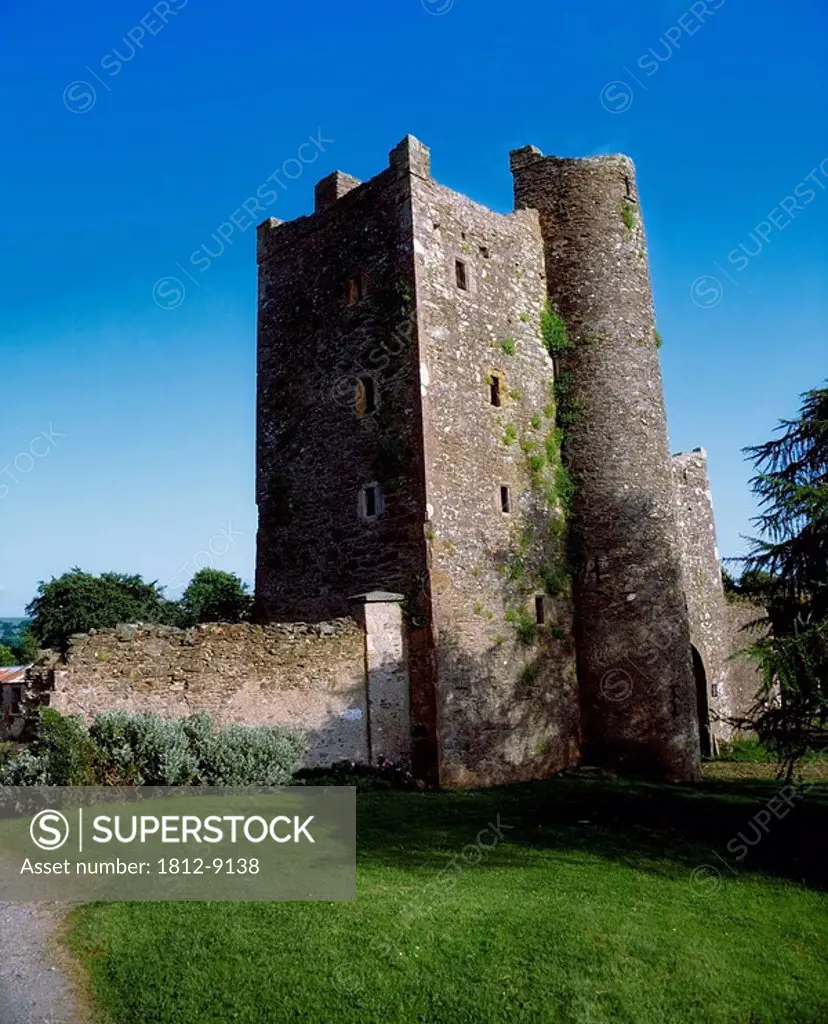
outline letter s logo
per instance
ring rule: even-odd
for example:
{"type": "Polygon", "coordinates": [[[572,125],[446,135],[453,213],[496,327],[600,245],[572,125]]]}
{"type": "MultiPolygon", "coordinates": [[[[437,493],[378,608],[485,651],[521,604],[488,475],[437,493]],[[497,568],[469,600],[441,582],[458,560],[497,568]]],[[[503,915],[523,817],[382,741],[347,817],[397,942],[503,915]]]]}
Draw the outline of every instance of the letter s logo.
{"type": "Polygon", "coordinates": [[[32,820],[30,827],[30,836],[35,845],[44,850],[51,851],[58,849],[64,845],[69,836],[69,823],[62,813],[52,810],[45,810],[38,813],[32,820]]]}

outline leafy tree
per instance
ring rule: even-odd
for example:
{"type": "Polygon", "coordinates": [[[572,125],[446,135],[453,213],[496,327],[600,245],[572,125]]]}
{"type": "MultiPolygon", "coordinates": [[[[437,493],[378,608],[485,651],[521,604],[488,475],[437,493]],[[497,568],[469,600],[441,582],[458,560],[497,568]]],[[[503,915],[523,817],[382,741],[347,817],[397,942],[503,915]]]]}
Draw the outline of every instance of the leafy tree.
{"type": "Polygon", "coordinates": [[[155,582],[147,583],[138,575],[129,575],[110,572],[95,576],[76,567],[58,577],[39,584],[38,593],[25,610],[33,619],[31,627],[35,640],[45,647],[63,647],[72,634],[129,622],[159,623],[168,622],[175,617],[175,606],[163,598],[162,589],[155,582]]]}
{"type": "Polygon", "coordinates": [[[14,652],[8,646],[0,645],[0,667],[6,667],[18,665],[14,652]]]}
{"type": "MultiPolygon", "coordinates": [[[[758,604],[765,604],[769,587],[772,582],[772,578],[769,573],[756,568],[744,570],[738,579],[726,568],[722,567],[722,578],[725,595],[729,600],[743,600],[752,601],[758,604]]],[[[727,561],[745,561],[738,559],[730,559],[727,561]]]]}
{"type": "Polygon", "coordinates": [[[756,727],[761,740],[775,751],[789,778],[798,759],[804,754],[814,730],[823,729],[828,723],[828,387],[805,392],[798,418],[780,422],[779,436],[765,444],[745,449],[757,471],[751,483],[761,511],[754,521],[762,535],[752,543],[741,582],[765,603],[767,633],[747,649],[760,663],[763,674],[763,702],[757,709],[756,727]]]}
{"type": "Polygon", "coordinates": [[[239,622],[247,620],[250,616],[252,604],[247,585],[235,574],[210,568],[204,568],[197,572],[184,592],[180,601],[183,625],[192,625],[204,622],[239,622]]]}
{"type": "Polygon", "coordinates": [[[12,649],[18,664],[25,665],[30,664],[37,659],[39,652],[39,645],[31,627],[26,627],[23,631],[20,636],[19,642],[13,645],[12,649]]]}

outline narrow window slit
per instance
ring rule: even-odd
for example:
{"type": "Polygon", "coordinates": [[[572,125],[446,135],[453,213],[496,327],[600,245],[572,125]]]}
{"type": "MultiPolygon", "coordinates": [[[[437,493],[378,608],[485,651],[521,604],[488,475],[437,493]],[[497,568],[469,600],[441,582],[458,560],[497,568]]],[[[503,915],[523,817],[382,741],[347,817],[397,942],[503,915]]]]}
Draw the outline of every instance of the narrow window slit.
{"type": "Polygon", "coordinates": [[[490,404],[495,407],[501,407],[503,395],[502,392],[502,379],[500,373],[492,373],[489,380],[490,386],[490,404]]]}
{"type": "Polygon", "coordinates": [[[361,271],[348,278],[346,285],[346,300],[348,305],[354,305],[363,299],[367,291],[365,274],[361,271]]]}
{"type": "Polygon", "coordinates": [[[507,514],[511,512],[511,495],[509,486],[505,485],[501,485],[500,490],[500,495],[501,511],[507,514]]]}
{"type": "Polygon", "coordinates": [[[455,262],[455,271],[457,287],[461,290],[468,291],[468,280],[467,265],[463,260],[457,259],[455,262]]]}
{"type": "Polygon", "coordinates": [[[536,623],[539,625],[545,625],[545,600],[543,596],[535,596],[535,613],[536,623]]]}
{"type": "Polygon", "coordinates": [[[356,402],[357,415],[362,416],[373,414],[377,409],[377,394],[376,383],[373,377],[366,375],[358,379],[356,402]]]}
{"type": "Polygon", "coordinates": [[[371,517],[376,515],[377,511],[376,490],[372,487],[366,488],[365,497],[366,516],[371,517]]]}
{"type": "Polygon", "coordinates": [[[360,492],[360,513],[363,518],[368,519],[372,519],[378,517],[383,510],[383,497],[379,484],[373,483],[363,486],[360,492]]]}

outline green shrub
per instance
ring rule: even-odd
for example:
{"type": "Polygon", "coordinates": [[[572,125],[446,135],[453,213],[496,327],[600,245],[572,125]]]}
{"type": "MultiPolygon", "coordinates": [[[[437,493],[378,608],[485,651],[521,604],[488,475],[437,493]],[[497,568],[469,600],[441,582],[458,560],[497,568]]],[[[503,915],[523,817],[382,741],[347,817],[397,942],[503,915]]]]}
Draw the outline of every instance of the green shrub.
{"type": "Polygon", "coordinates": [[[0,785],[129,785],[162,786],[197,785],[286,785],[299,765],[306,741],[298,731],[287,727],[246,726],[235,725],[215,730],[211,716],[203,713],[168,722],[155,715],[108,711],[97,716],[88,731],[79,718],[65,718],[52,709],[43,709],[36,739],[29,750],[0,767],[0,785]]]}
{"type": "Polygon", "coordinates": [[[265,726],[249,727],[233,725],[216,732],[209,740],[202,765],[201,780],[203,784],[217,786],[240,786],[256,784],[270,786],[287,785],[298,766],[305,745],[303,737],[295,730],[265,726]]]}
{"type": "Polygon", "coordinates": [[[7,763],[0,771],[0,784],[11,785],[70,785],[81,786],[94,784],[97,750],[80,718],[74,716],[64,717],[52,708],[42,708],[39,712],[39,718],[36,738],[27,751],[7,763]]]}
{"type": "Polygon", "coordinates": [[[731,762],[750,762],[759,763],[772,762],[775,757],[768,751],[754,738],[741,738],[728,743],[722,743],[719,755],[719,760],[731,762]]]}
{"type": "Polygon", "coordinates": [[[109,711],[97,716],[90,729],[90,735],[99,752],[100,770],[108,784],[123,785],[172,786],[198,783],[201,768],[198,755],[191,747],[190,737],[184,727],[184,720],[165,721],[154,715],[135,715],[120,711],[109,711]]]}
{"type": "MultiPolygon", "coordinates": [[[[756,737],[744,736],[721,745],[717,760],[728,762],[753,763],[771,764],[777,762],[777,756],[774,751],[765,746],[756,737]]],[[[826,756],[825,751],[810,746],[801,759],[805,763],[822,760],[826,756]]]]}

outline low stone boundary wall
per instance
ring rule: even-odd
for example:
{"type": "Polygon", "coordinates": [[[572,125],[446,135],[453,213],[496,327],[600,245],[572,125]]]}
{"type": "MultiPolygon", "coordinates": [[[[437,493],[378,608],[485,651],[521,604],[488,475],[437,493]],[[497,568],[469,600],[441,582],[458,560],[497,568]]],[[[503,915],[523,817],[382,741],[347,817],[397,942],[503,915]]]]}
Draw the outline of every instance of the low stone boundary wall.
{"type": "Polygon", "coordinates": [[[368,758],[366,709],[365,632],[354,620],[344,619],[315,625],[289,624],[263,627],[247,624],[208,624],[185,630],[159,626],[121,626],[72,637],[67,653],[31,669],[33,689],[44,694],[47,703],[64,714],[78,714],[88,721],[103,710],[115,709],[156,714],[168,720],[200,711],[210,712],[218,724],[293,725],[307,734],[309,744],[306,765],[328,764],[343,759],[365,762],[368,758]]]}

